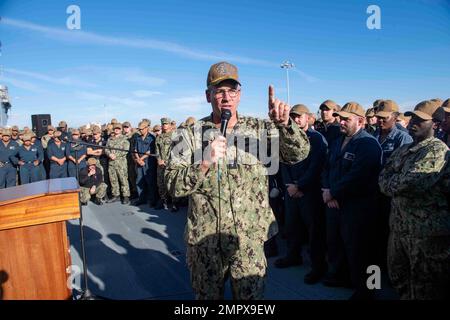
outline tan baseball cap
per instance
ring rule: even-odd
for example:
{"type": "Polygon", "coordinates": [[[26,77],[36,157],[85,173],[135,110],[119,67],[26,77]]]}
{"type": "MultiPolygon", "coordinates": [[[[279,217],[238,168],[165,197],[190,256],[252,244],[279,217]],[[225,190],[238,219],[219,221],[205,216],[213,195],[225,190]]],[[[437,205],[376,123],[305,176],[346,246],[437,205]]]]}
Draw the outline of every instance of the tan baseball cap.
{"type": "Polygon", "coordinates": [[[33,136],[29,133],[27,133],[23,135],[22,140],[22,141],[26,142],[24,141],[31,141],[32,137],[33,136]]]}
{"type": "Polygon", "coordinates": [[[64,121],[60,121],[58,126],[61,127],[67,127],[67,123],[64,121]]]}
{"type": "Polygon", "coordinates": [[[161,126],[159,125],[155,125],[152,130],[153,132],[160,131],[161,130],[161,126]]]}
{"type": "Polygon", "coordinates": [[[130,123],[131,122],[126,121],[122,123],[122,126],[125,127],[130,127],[131,128],[132,127],[130,123]]]}
{"type": "Polygon", "coordinates": [[[359,103],[355,102],[348,102],[342,107],[341,111],[333,113],[333,116],[339,116],[343,118],[348,118],[352,115],[356,115],[361,117],[365,117],[365,111],[364,109],[359,103]]]}
{"type": "Polygon", "coordinates": [[[411,116],[415,115],[420,118],[424,120],[433,120],[441,121],[444,119],[445,113],[444,109],[439,106],[435,101],[427,100],[421,102],[415,106],[414,111],[411,111],[405,112],[405,116],[411,116]]]}
{"type": "Polygon", "coordinates": [[[436,98],[429,100],[432,101],[432,102],[437,104],[438,106],[442,106],[443,102],[443,100],[439,98],[436,98]]]}
{"type": "Polygon", "coordinates": [[[302,104],[295,104],[290,111],[290,114],[300,115],[300,116],[306,113],[307,114],[309,114],[310,113],[309,108],[302,104]]]}
{"type": "Polygon", "coordinates": [[[147,121],[141,121],[138,126],[138,129],[141,130],[145,128],[150,126],[150,123],[147,121]]]}
{"type": "Polygon", "coordinates": [[[50,131],[55,131],[56,130],[55,127],[51,126],[53,125],[48,125],[47,128],[47,132],[50,131]]]}
{"type": "Polygon", "coordinates": [[[17,125],[13,125],[15,126],[12,126],[11,131],[15,131],[19,132],[19,129],[17,125]]]}
{"type": "Polygon", "coordinates": [[[325,109],[330,110],[337,110],[337,103],[332,100],[326,100],[320,105],[319,109],[321,110],[325,109]]]}
{"type": "Polygon", "coordinates": [[[390,116],[393,112],[399,112],[399,107],[395,101],[391,100],[385,100],[381,101],[378,107],[376,114],[377,117],[386,118],[390,116]]]}
{"type": "Polygon", "coordinates": [[[118,123],[114,123],[113,125],[113,129],[122,129],[122,124],[118,123]]]}
{"type": "Polygon", "coordinates": [[[377,109],[383,100],[384,99],[378,99],[374,101],[373,104],[374,109],[377,109]]]}
{"type": "Polygon", "coordinates": [[[80,130],[76,129],[73,129],[71,132],[72,135],[77,135],[75,134],[80,135],[80,130]]]}
{"type": "Polygon", "coordinates": [[[119,121],[115,118],[112,118],[114,119],[111,119],[111,124],[119,123],[117,122],[119,121]]]}
{"type": "Polygon", "coordinates": [[[237,67],[232,64],[223,61],[212,65],[209,70],[207,78],[207,87],[214,86],[225,80],[233,80],[240,84],[237,67]]]}
{"type": "Polygon", "coordinates": [[[450,98],[446,100],[445,100],[442,105],[442,107],[446,113],[450,113],[450,98]]]}
{"type": "Polygon", "coordinates": [[[374,108],[368,108],[365,115],[367,117],[374,117],[375,115],[374,108]]]}
{"type": "Polygon", "coordinates": [[[9,128],[4,128],[2,134],[4,136],[11,136],[12,134],[12,130],[9,128]]]}
{"type": "Polygon", "coordinates": [[[412,118],[410,116],[408,117],[406,116],[402,113],[400,113],[398,117],[399,120],[408,121],[412,118]]]}
{"type": "Polygon", "coordinates": [[[54,138],[60,138],[62,134],[62,132],[60,131],[55,131],[53,135],[54,138]]]}
{"type": "Polygon", "coordinates": [[[185,122],[186,125],[189,126],[193,125],[196,121],[197,120],[193,117],[191,116],[187,118],[185,122]]]}
{"type": "Polygon", "coordinates": [[[94,126],[92,130],[93,135],[94,134],[101,133],[102,131],[100,127],[96,126],[94,126]]]}
{"type": "Polygon", "coordinates": [[[91,157],[87,160],[87,164],[90,165],[95,165],[97,164],[97,160],[95,158],[91,157]]]}

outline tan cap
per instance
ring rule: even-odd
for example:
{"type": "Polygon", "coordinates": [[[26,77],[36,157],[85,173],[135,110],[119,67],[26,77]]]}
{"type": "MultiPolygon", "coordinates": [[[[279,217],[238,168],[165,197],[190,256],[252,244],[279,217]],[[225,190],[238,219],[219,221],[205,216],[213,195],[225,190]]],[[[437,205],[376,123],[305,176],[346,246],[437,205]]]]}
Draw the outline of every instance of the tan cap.
{"type": "Polygon", "coordinates": [[[126,121],[122,123],[122,126],[125,127],[130,127],[131,128],[132,127],[130,123],[131,122],[126,121]]]}
{"type": "Polygon", "coordinates": [[[160,131],[161,130],[161,126],[160,125],[157,125],[153,126],[152,132],[153,130],[153,132],[160,131]]]}
{"type": "Polygon", "coordinates": [[[113,123],[113,129],[122,129],[122,125],[119,123],[113,123]]]}
{"type": "Polygon", "coordinates": [[[171,123],[171,119],[166,117],[164,118],[159,119],[161,120],[161,125],[165,124],[169,124],[171,123]]]}
{"type": "Polygon", "coordinates": [[[9,128],[4,128],[2,134],[4,136],[11,136],[12,134],[12,130],[9,128]]]}
{"type": "Polygon", "coordinates": [[[361,117],[365,117],[365,113],[364,109],[359,103],[355,102],[348,102],[342,107],[341,111],[333,113],[333,116],[339,116],[344,118],[348,118],[353,114],[361,117]]]}
{"type": "Polygon", "coordinates": [[[332,100],[326,100],[320,105],[319,109],[321,110],[325,108],[325,109],[332,110],[337,110],[337,106],[339,106],[332,100]]]}
{"type": "Polygon", "coordinates": [[[56,130],[55,127],[51,126],[53,125],[48,125],[47,128],[47,132],[52,130],[55,131],[56,130]]]}
{"type": "Polygon", "coordinates": [[[139,129],[141,130],[146,128],[150,126],[150,123],[147,121],[141,121],[140,123],[139,121],[138,128],[139,129]]]}
{"type": "Polygon", "coordinates": [[[19,129],[17,125],[15,125],[11,127],[11,131],[19,131],[19,129]]]}
{"type": "Polygon", "coordinates": [[[442,106],[443,102],[443,100],[439,98],[436,98],[429,100],[432,101],[432,102],[437,104],[438,106],[442,106]]]}
{"type": "Polygon", "coordinates": [[[118,120],[115,118],[111,119],[111,122],[109,123],[113,124],[118,123],[118,120]]]}
{"type": "Polygon", "coordinates": [[[90,165],[95,165],[97,164],[97,160],[93,157],[91,157],[87,160],[87,164],[90,165]]]}
{"type": "Polygon", "coordinates": [[[450,113],[450,98],[446,100],[445,100],[442,105],[442,107],[446,113],[450,113]]]}
{"type": "Polygon", "coordinates": [[[399,107],[394,100],[382,100],[379,105],[377,110],[376,115],[377,117],[386,118],[390,116],[393,112],[399,112],[399,107]]]}
{"type": "Polygon", "coordinates": [[[53,135],[54,138],[58,138],[61,137],[62,133],[61,131],[55,131],[53,135]]]}
{"type": "Polygon", "coordinates": [[[95,126],[92,128],[92,132],[93,134],[100,133],[102,132],[101,128],[97,126],[95,126]]]}
{"type": "Polygon", "coordinates": [[[424,120],[430,120],[435,119],[433,120],[441,121],[444,119],[445,113],[444,109],[439,106],[435,101],[427,100],[421,102],[415,106],[414,111],[411,111],[405,112],[405,116],[411,116],[415,115],[420,118],[424,120]]]}
{"type": "Polygon", "coordinates": [[[191,116],[187,118],[185,122],[186,125],[189,126],[193,125],[196,121],[197,120],[193,117],[191,116]]]}
{"type": "Polygon", "coordinates": [[[399,120],[408,121],[412,118],[410,116],[408,117],[406,116],[402,113],[400,113],[398,117],[399,120]]]}
{"type": "Polygon", "coordinates": [[[22,140],[22,141],[26,142],[24,141],[31,141],[32,137],[33,136],[29,133],[27,133],[23,135],[22,140]]]}
{"type": "Polygon", "coordinates": [[[73,129],[71,132],[72,135],[76,135],[74,134],[80,135],[80,130],[76,129],[73,129]]]}
{"type": "Polygon", "coordinates": [[[61,127],[67,127],[67,123],[64,121],[60,121],[58,126],[61,127]]]}
{"type": "Polygon", "coordinates": [[[308,114],[310,113],[309,108],[302,104],[295,104],[290,111],[290,114],[302,115],[306,113],[308,114]]]}
{"type": "Polygon", "coordinates": [[[375,115],[374,108],[368,108],[366,112],[365,116],[371,118],[369,117],[374,117],[375,115]]]}
{"type": "Polygon", "coordinates": [[[210,67],[207,78],[207,87],[214,86],[225,80],[233,80],[240,84],[237,67],[227,62],[221,62],[214,64],[210,67]]]}
{"type": "Polygon", "coordinates": [[[383,100],[384,99],[378,99],[373,102],[373,106],[376,110],[377,109],[383,100]]]}

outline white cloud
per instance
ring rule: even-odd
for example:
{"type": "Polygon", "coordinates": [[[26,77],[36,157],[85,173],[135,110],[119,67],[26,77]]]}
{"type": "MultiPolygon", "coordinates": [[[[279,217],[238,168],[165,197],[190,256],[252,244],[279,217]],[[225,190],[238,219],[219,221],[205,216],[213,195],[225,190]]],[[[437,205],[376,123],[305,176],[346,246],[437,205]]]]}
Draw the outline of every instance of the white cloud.
{"type": "Polygon", "coordinates": [[[2,76],[1,78],[0,76],[0,81],[7,84],[7,85],[11,85],[15,87],[35,93],[43,93],[44,91],[42,88],[33,83],[26,81],[21,80],[14,78],[2,76]]]}
{"type": "Polygon", "coordinates": [[[187,96],[173,99],[174,106],[171,110],[179,112],[191,112],[196,113],[200,111],[207,110],[208,106],[209,106],[206,100],[204,95],[195,95],[191,96],[187,96]]]}
{"type": "Polygon", "coordinates": [[[141,90],[137,90],[133,92],[133,94],[134,96],[140,98],[146,98],[158,95],[161,95],[162,93],[157,91],[141,90]]]}
{"type": "Polygon", "coordinates": [[[84,81],[78,80],[68,76],[59,78],[54,76],[50,76],[45,74],[10,68],[5,68],[4,70],[6,74],[11,74],[20,76],[24,76],[30,78],[58,85],[86,87],[93,88],[98,86],[94,84],[84,81]]]}

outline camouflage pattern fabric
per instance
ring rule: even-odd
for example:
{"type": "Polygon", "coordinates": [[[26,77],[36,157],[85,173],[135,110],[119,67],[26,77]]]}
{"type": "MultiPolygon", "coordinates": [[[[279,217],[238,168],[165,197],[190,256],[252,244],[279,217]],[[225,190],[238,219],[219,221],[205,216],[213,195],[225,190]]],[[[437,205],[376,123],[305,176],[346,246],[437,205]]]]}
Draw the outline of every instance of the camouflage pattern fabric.
{"type": "Polygon", "coordinates": [[[42,136],[41,140],[42,146],[45,150],[47,148],[48,142],[53,138],[48,134],[47,134],[43,136],[42,136]]]}
{"type": "MultiPolygon", "coordinates": [[[[133,158],[133,155],[130,151],[127,156],[127,166],[129,183],[130,191],[131,194],[135,194],[137,193],[136,186],[136,181],[137,175],[135,165],[133,158]]],[[[125,136],[128,141],[130,145],[130,150],[134,150],[135,137],[135,133],[131,132],[125,135],[125,136]]]]}
{"type": "MultiPolygon", "coordinates": [[[[128,152],[113,150],[106,149],[104,153],[108,156],[111,154],[116,154],[116,160],[109,160],[109,164],[108,169],[111,186],[112,195],[116,197],[120,196],[120,194],[125,197],[130,197],[130,192],[128,180],[128,171],[127,156],[128,152]]],[[[121,135],[121,136],[109,139],[106,146],[109,147],[122,149],[129,150],[130,145],[126,137],[121,135]]]]}
{"type": "MultiPolygon", "coordinates": [[[[95,195],[97,199],[103,199],[106,195],[107,186],[105,183],[101,183],[96,189],[95,195]]],[[[81,187],[80,194],[80,201],[84,203],[86,203],[91,199],[91,195],[89,191],[90,189],[91,188],[81,187]]]]}
{"type": "MultiPolygon", "coordinates": [[[[158,160],[163,160],[166,162],[166,166],[169,158],[170,151],[172,132],[167,132],[162,134],[156,138],[156,151],[158,160]]],[[[167,187],[165,185],[164,181],[164,177],[165,167],[157,166],[157,182],[159,194],[161,200],[165,200],[169,199],[167,187]]]]}
{"type": "MultiPolygon", "coordinates": [[[[232,281],[243,280],[249,274],[256,275],[259,280],[251,280],[249,286],[263,290],[264,277],[266,269],[266,262],[263,252],[263,242],[277,233],[277,225],[268,200],[268,180],[267,169],[258,158],[241,147],[237,147],[234,143],[229,144],[227,153],[236,165],[230,165],[223,163],[217,167],[211,167],[205,175],[201,172],[200,163],[194,163],[194,155],[202,152],[205,144],[202,140],[202,134],[194,135],[195,130],[209,134],[206,140],[211,141],[218,132],[210,116],[199,121],[195,126],[180,130],[180,134],[175,136],[171,148],[171,153],[165,173],[165,182],[170,195],[174,197],[189,197],[188,218],[185,230],[185,240],[188,245],[187,260],[191,271],[194,290],[199,298],[217,284],[208,282],[216,277],[221,279],[228,267],[232,273],[232,281]],[[213,248],[219,248],[219,254],[206,256],[202,253],[213,248]],[[224,259],[219,269],[216,264],[219,259],[224,259]],[[198,272],[205,276],[194,276],[198,272]],[[181,146],[184,152],[178,153],[181,146]],[[220,184],[220,202],[219,199],[219,182],[220,184]],[[248,258],[256,257],[253,261],[248,258]]],[[[294,123],[290,121],[289,126],[277,128],[273,122],[249,117],[238,117],[237,123],[233,129],[232,135],[238,136],[257,141],[279,135],[279,150],[281,161],[292,164],[305,159],[309,152],[309,142],[305,133],[294,123]],[[262,134],[268,130],[268,136],[262,134]]],[[[263,297],[252,291],[240,297],[263,297]]],[[[279,161],[277,154],[274,161],[279,161]]],[[[208,296],[215,299],[216,295],[208,296]]]]}
{"type": "Polygon", "coordinates": [[[388,271],[393,285],[399,293],[402,299],[429,299],[449,297],[450,279],[450,214],[448,200],[449,189],[443,186],[448,168],[446,161],[448,154],[448,148],[441,140],[431,137],[415,145],[411,144],[405,145],[394,151],[380,175],[379,184],[382,192],[388,196],[392,197],[390,223],[391,230],[388,247],[388,271]]]}

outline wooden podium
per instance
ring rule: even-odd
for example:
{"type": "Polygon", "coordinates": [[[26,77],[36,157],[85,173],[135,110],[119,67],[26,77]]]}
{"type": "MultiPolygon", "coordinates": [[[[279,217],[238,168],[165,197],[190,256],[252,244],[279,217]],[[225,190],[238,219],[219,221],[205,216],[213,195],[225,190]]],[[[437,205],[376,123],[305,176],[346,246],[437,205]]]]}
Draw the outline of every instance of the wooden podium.
{"type": "Polygon", "coordinates": [[[69,250],[70,246],[66,231],[66,220],[80,218],[78,184],[75,178],[64,178],[48,180],[0,190],[0,299],[10,300],[15,299],[25,300],[34,299],[44,299],[48,300],[63,299],[71,299],[72,295],[69,281],[71,261],[69,250]]]}

